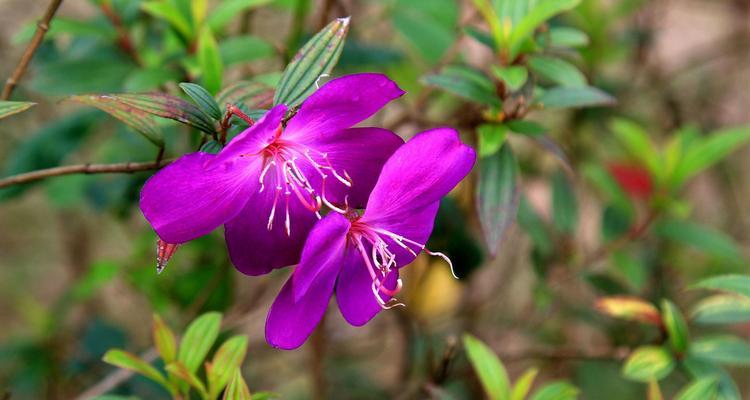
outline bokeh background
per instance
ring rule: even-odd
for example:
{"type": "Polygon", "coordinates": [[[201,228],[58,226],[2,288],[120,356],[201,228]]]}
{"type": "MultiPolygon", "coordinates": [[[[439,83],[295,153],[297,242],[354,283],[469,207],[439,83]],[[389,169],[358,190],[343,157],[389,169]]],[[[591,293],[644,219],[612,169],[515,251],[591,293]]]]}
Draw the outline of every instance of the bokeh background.
{"type": "MultiPolygon", "coordinates": [[[[161,276],[155,273],[155,236],[137,208],[138,191],[150,174],[72,175],[0,191],[0,389],[16,399],[72,399],[104,381],[116,370],[101,361],[102,353],[114,346],[149,355],[152,313],[159,312],[174,328],[181,328],[202,311],[223,311],[226,329],[250,335],[250,345],[243,371],[251,389],[277,392],[283,398],[440,398],[442,391],[429,391],[435,379],[454,398],[477,398],[482,392],[459,345],[462,332],[473,332],[496,351],[514,378],[531,365],[540,368],[539,383],[565,378],[580,388],[582,399],[645,399],[647,386],[622,378],[620,368],[630,348],[659,336],[655,329],[610,318],[593,309],[597,297],[626,293],[655,301],[667,297],[686,310],[705,294],[685,289],[701,277],[726,272],[747,273],[746,250],[750,236],[750,149],[742,148],[688,183],[673,200],[670,213],[705,229],[693,240],[647,231],[613,253],[587,260],[606,242],[605,197],[581,170],[592,166],[607,170],[620,165],[643,169],[612,135],[611,118],[619,115],[639,122],[656,143],[665,143],[678,128],[693,126],[703,132],[750,123],[750,2],[743,0],[588,0],[553,21],[588,33],[590,44],[567,55],[593,84],[617,98],[616,106],[572,111],[540,111],[530,117],[548,127],[550,136],[569,159],[564,163],[533,141],[510,137],[520,164],[521,218],[509,228],[494,259],[485,251],[477,218],[471,211],[474,200],[470,178],[443,203],[431,247],[449,252],[462,279],[454,280],[442,260],[422,256],[405,272],[404,307],[384,312],[363,328],[349,327],[332,305],[322,328],[298,351],[279,351],[264,343],[265,313],[290,272],[287,268],[262,277],[244,277],[229,264],[221,231],[184,245],[161,276]],[[555,219],[552,194],[555,178],[568,172],[577,208],[577,223],[573,232],[549,234],[551,250],[543,255],[532,238],[536,214],[545,227],[555,219]],[[444,360],[450,360],[446,377],[440,371],[444,360]]],[[[334,76],[361,71],[385,72],[409,93],[373,117],[372,123],[392,129],[405,138],[432,126],[453,125],[471,140],[477,107],[424,84],[420,78],[458,60],[480,67],[492,62],[493,54],[464,32],[467,26],[485,27],[471,1],[347,0],[277,0],[236,14],[221,37],[251,36],[233,63],[231,47],[224,53],[226,83],[279,70],[304,40],[335,17],[351,15],[351,32],[334,76]]],[[[151,89],[138,64],[117,44],[117,33],[95,1],[65,0],[56,18],[92,23],[48,36],[13,97],[39,103],[32,110],[0,121],[0,167],[3,175],[61,164],[153,160],[157,150],[118,121],[97,110],[62,101],[68,95],[98,92],[133,92],[151,89]]],[[[0,77],[10,75],[47,1],[0,0],[0,77]]],[[[194,149],[198,136],[179,126],[165,126],[167,154],[174,156],[194,149]]],[[[145,379],[136,377],[119,384],[113,391],[152,399],[167,395],[145,379]]],[[[741,392],[750,397],[750,370],[741,366],[731,370],[741,392]]],[[[675,373],[662,383],[663,392],[671,395],[690,379],[675,373]]],[[[649,203],[630,185],[632,201],[642,217],[649,203]]],[[[135,21],[128,29],[138,42],[152,40],[135,21]]],[[[750,326],[739,324],[727,328],[740,337],[750,337],[750,326]]],[[[180,75],[163,86],[175,94],[180,75]]],[[[135,15],[132,20],[147,20],[135,5],[135,15]]],[[[152,70],[176,71],[166,64],[152,70]]]]}

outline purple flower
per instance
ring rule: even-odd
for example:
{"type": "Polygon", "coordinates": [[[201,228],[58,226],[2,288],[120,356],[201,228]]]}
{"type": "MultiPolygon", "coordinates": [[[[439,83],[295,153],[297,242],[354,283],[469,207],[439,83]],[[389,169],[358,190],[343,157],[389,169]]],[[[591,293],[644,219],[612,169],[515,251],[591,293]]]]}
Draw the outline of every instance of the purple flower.
{"type": "Polygon", "coordinates": [[[382,128],[350,128],[376,112],[386,104],[404,93],[397,85],[382,74],[355,74],[331,80],[307,99],[296,114],[282,128],[282,121],[288,109],[283,105],[276,105],[257,123],[240,134],[216,155],[199,152],[185,155],[150,178],[141,192],[140,206],[144,215],[165,243],[180,244],[207,234],[223,224],[231,261],[242,273],[259,276],[273,269],[298,262],[302,246],[309,231],[319,216],[318,212],[323,204],[333,209],[342,209],[347,203],[355,207],[363,207],[385,160],[404,142],[396,134],[382,128]]]}
{"type": "Polygon", "coordinates": [[[345,319],[354,326],[364,325],[382,309],[394,306],[393,296],[400,290],[399,268],[412,262],[418,253],[423,250],[432,230],[440,199],[450,192],[471,170],[476,158],[474,150],[460,142],[458,132],[449,128],[440,128],[421,133],[402,146],[387,160],[373,189],[365,210],[361,216],[351,209],[344,215],[332,212],[314,226],[304,246],[299,265],[284,286],[271,308],[266,323],[266,339],[273,346],[290,350],[301,345],[311,333],[322,317],[335,290],[338,306],[345,319]]]}

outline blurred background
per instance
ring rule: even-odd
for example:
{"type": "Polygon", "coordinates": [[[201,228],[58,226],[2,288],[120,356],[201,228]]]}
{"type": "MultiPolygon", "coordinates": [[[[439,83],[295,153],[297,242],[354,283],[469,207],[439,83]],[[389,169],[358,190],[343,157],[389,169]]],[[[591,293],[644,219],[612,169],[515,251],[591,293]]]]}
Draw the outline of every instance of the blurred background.
{"type": "MultiPolygon", "coordinates": [[[[694,139],[750,123],[750,2],[743,0],[586,0],[553,18],[540,31],[566,26],[571,47],[549,50],[581,72],[585,81],[616,99],[616,104],[570,109],[535,109],[522,117],[544,127],[544,135],[510,134],[505,139],[515,155],[518,219],[511,200],[493,221],[499,244],[493,257],[483,238],[477,170],[443,202],[429,247],[449,254],[461,279],[453,279],[445,262],[422,255],[404,271],[403,307],[383,312],[364,328],[349,327],[332,304],[319,330],[297,351],[274,350],[264,340],[265,314],[291,269],[282,269],[261,277],[246,277],[232,268],[220,230],[181,247],[162,275],[155,272],[156,237],[137,207],[138,192],[151,171],[130,174],[68,175],[0,189],[0,399],[67,399],[109,393],[146,398],[168,398],[168,393],[144,378],[117,379],[116,369],[100,360],[107,349],[120,348],[147,356],[153,353],[150,324],[156,311],[177,331],[204,311],[222,311],[225,330],[250,336],[243,372],[251,390],[276,392],[280,398],[480,398],[483,391],[462,349],[461,336],[467,331],[482,339],[500,357],[513,381],[532,365],[540,370],[534,387],[560,379],[572,383],[584,399],[638,399],[647,397],[647,385],[622,375],[623,362],[637,346],[665,342],[661,327],[613,318],[594,306],[601,297],[627,294],[658,305],[667,297],[687,316],[691,337],[717,333],[748,339],[750,306],[728,324],[702,323],[698,309],[709,292],[687,288],[701,279],[723,273],[747,273],[746,251],[750,234],[750,153],[740,140],[709,166],[670,186],[648,163],[651,152],[666,154],[694,139]],[[651,143],[636,148],[626,132],[641,129],[651,143]]],[[[351,28],[333,77],[363,71],[384,72],[408,92],[367,123],[392,129],[405,139],[424,129],[444,125],[456,126],[470,143],[478,143],[477,126],[496,119],[483,104],[444,91],[434,78],[457,62],[487,73],[498,55],[476,38],[492,28],[469,0],[279,0],[246,2],[208,1],[208,10],[233,2],[240,5],[217,23],[215,34],[223,66],[222,86],[256,77],[271,83],[305,41],[336,17],[351,16],[351,28]]],[[[180,41],[168,18],[160,18],[140,1],[65,0],[12,99],[37,102],[34,108],[0,121],[0,177],[68,164],[153,161],[159,149],[127,126],[95,108],[64,100],[74,94],[165,91],[179,96],[179,81],[206,83],[194,50],[180,41]]],[[[48,5],[47,1],[0,0],[0,78],[10,76],[48,5]]],[[[173,123],[161,123],[168,158],[194,151],[201,140],[198,131],[173,123]]],[[[743,396],[750,396],[750,357],[738,356],[727,368],[743,396]]],[[[679,367],[659,384],[668,399],[692,380],[691,369],[679,367]]],[[[502,93],[504,114],[515,96],[502,93]]]]}

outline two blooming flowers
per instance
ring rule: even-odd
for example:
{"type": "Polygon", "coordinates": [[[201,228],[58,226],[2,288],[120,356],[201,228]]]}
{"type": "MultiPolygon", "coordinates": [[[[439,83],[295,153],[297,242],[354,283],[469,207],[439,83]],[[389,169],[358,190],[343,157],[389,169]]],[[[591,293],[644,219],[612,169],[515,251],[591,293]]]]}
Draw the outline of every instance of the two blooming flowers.
{"type": "Polygon", "coordinates": [[[404,93],[396,84],[382,74],[355,74],[332,80],[312,94],[293,117],[284,123],[287,106],[277,105],[255,124],[237,136],[217,154],[195,153],[184,155],[149,179],[141,192],[140,206],[144,215],[164,242],[178,245],[207,234],[223,224],[230,258],[238,270],[249,275],[265,274],[276,268],[298,264],[271,307],[266,323],[266,338],[271,345],[285,349],[297,348],[307,339],[323,316],[334,292],[341,314],[352,325],[363,326],[381,310],[393,306],[401,285],[398,269],[412,262],[429,238],[441,198],[448,194],[471,170],[476,158],[474,150],[460,141],[458,132],[449,128],[439,128],[420,133],[407,142],[388,130],[374,127],[352,128],[404,93]],[[324,216],[320,216],[323,209],[331,210],[324,216]]]}

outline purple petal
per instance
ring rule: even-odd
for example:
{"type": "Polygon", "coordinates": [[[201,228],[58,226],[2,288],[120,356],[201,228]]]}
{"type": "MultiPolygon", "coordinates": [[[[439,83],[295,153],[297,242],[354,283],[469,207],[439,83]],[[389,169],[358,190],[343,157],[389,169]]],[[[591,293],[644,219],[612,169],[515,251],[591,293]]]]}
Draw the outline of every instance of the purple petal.
{"type": "Polygon", "coordinates": [[[290,235],[287,235],[285,227],[285,200],[283,192],[279,195],[271,231],[267,229],[269,216],[273,205],[275,181],[270,184],[266,182],[265,190],[261,193],[256,192],[252,193],[243,210],[234,218],[225,224],[225,237],[231,261],[239,271],[248,275],[260,275],[268,273],[275,268],[279,268],[298,263],[306,236],[317,220],[315,214],[304,207],[292,194],[289,199],[290,235]]]}
{"type": "Polygon", "coordinates": [[[328,159],[335,170],[341,175],[348,174],[351,178],[352,186],[348,187],[327,172],[329,176],[326,180],[326,197],[336,204],[343,205],[347,195],[349,205],[355,208],[363,208],[371,191],[384,164],[397,148],[403,144],[403,140],[391,131],[379,128],[350,128],[331,133],[320,137],[308,145],[317,151],[327,154],[328,159]]]}
{"type": "Polygon", "coordinates": [[[271,307],[266,322],[266,341],[274,347],[290,350],[299,347],[308,338],[323,316],[329,303],[338,272],[338,268],[328,268],[322,270],[303,297],[298,301],[294,301],[294,283],[292,277],[287,281],[271,307]]]}
{"type": "Polygon", "coordinates": [[[297,302],[305,295],[319,277],[326,274],[329,269],[334,269],[338,272],[341,267],[341,263],[347,240],[347,234],[351,225],[348,219],[340,214],[333,212],[317,223],[310,232],[303,249],[299,265],[292,276],[294,284],[294,297],[297,302]]]}
{"type": "Polygon", "coordinates": [[[216,157],[215,164],[230,160],[242,155],[256,155],[264,148],[273,141],[276,135],[277,131],[281,126],[281,122],[287,110],[286,106],[282,105],[277,105],[270,110],[259,120],[254,124],[236,136],[216,157]]]}
{"type": "Polygon", "coordinates": [[[222,163],[220,167],[206,168],[217,159],[215,155],[200,153],[191,153],[183,156],[154,175],[148,180],[141,191],[140,206],[145,217],[153,227],[161,239],[168,243],[179,244],[209,233],[238,214],[253,191],[257,191],[257,183],[260,166],[259,160],[250,158],[242,158],[222,163]]]}
{"type": "Polygon", "coordinates": [[[461,142],[457,131],[450,128],[439,128],[420,133],[398,149],[385,164],[369,199],[362,221],[372,223],[382,220],[397,220],[436,202],[449,193],[470,171],[474,164],[476,157],[474,150],[461,142]]]}
{"type": "MultiPolygon", "coordinates": [[[[382,308],[377,301],[372,290],[372,279],[360,253],[354,247],[350,246],[346,250],[345,259],[336,286],[336,299],[340,310],[346,321],[354,326],[362,326],[371,320],[382,308]]],[[[385,282],[385,286],[390,289],[395,289],[399,271],[394,270],[385,282]]],[[[380,295],[384,301],[388,301],[390,297],[384,294],[380,295]]]]}
{"type": "Polygon", "coordinates": [[[406,93],[383,74],[367,73],[344,76],[330,81],[315,92],[303,103],[299,111],[289,122],[283,138],[302,142],[315,139],[333,132],[348,128],[366,119],[375,113],[392,100],[406,93]]]}

